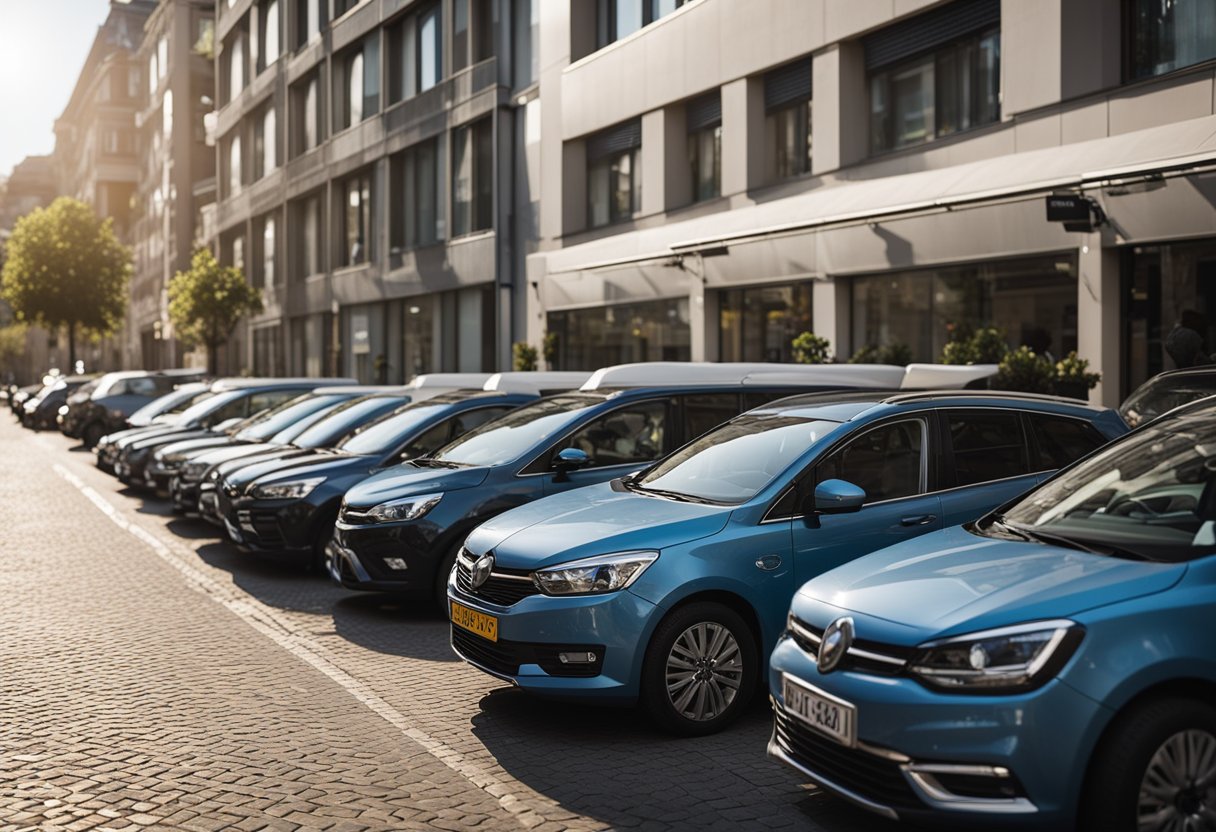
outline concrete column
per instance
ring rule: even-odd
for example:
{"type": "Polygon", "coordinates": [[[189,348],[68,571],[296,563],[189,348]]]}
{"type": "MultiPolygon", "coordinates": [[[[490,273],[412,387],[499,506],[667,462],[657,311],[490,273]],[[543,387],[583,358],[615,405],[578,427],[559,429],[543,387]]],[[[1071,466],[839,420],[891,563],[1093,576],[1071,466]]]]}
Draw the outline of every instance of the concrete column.
{"type": "Polygon", "coordinates": [[[851,356],[850,343],[848,297],[847,286],[839,284],[835,279],[826,278],[815,280],[812,284],[812,320],[814,334],[830,340],[833,352],[839,359],[844,360],[851,356]]]}
{"type": "Polygon", "coordinates": [[[836,43],[812,57],[813,88],[812,123],[812,173],[819,174],[855,163],[866,157],[868,148],[867,93],[865,79],[864,53],[859,41],[836,43]]]}
{"type": "Polygon", "coordinates": [[[660,109],[643,114],[642,119],[641,175],[642,191],[641,214],[645,216],[662,213],[666,205],[665,173],[666,169],[665,149],[666,147],[665,110],[660,109]]]}
{"type": "Polygon", "coordinates": [[[716,359],[716,351],[711,356],[707,349],[707,336],[708,322],[705,314],[706,294],[704,281],[695,275],[690,275],[688,280],[689,292],[690,350],[690,357],[692,361],[708,361],[716,359]]]}
{"type": "Polygon", "coordinates": [[[722,191],[724,196],[746,193],[750,189],[766,184],[766,138],[762,81],[756,78],[743,78],[725,84],[721,89],[722,123],[722,191]]]}
{"type": "Polygon", "coordinates": [[[670,210],[690,204],[692,200],[692,178],[689,158],[685,108],[681,103],[663,109],[663,189],[663,210],[670,210]]]}
{"type": "MultiPolygon", "coordinates": [[[[560,184],[561,225],[559,234],[567,234],[583,230],[587,227],[587,168],[585,143],[581,141],[572,141],[561,144],[561,160],[562,164],[560,184]]],[[[542,191],[548,195],[551,190],[542,183],[542,191]]],[[[542,213],[545,211],[542,198],[542,213]]]]}
{"type": "Polygon", "coordinates": [[[1113,232],[1098,232],[1086,235],[1078,252],[1078,355],[1089,362],[1091,371],[1100,373],[1103,379],[1090,393],[1090,403],[1113,407],[1120,403],[1122,388],[1122,328],[1120,316],[1120,265],[1118,251],[1113,245],[1113,232]],[[1103,245],[1104,237],[1108,237],[1108,246],[1103,245]]]}

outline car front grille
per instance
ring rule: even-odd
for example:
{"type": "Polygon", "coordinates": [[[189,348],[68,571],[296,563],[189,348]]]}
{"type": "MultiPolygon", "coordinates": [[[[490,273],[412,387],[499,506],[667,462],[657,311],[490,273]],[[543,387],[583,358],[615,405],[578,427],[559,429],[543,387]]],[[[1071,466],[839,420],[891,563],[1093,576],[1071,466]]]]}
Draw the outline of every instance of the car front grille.
{"type": "Polygon", "coordinates": [[[283,545],[284,540],[276,517],[272,514],[242,509],[237,511],[237,522],[246,541],[254,545],[275,547],[283,545]]]}
{"type": "Polygon", "coordinates": [[[918,799],[905,778],[899,763],[862,750],[843,746],[811,729],[796,718],[790,716],[780,707],[774,707],[777,742],[784,752],[809,771],[822,773],[824,778],[873,802],[896,809],[924,809],[925,805],[918,799]]]}
{"type": "MultiPolygon", "coordinates": [[[[849,670],[874,675],[893,676],[902,674],[915,649],[855,638],[846,656],[834,670],[849,670]]],[[[792,638],[802,650],[812,656],[817,656],[824,631],[800,619],[795,618],[789,631],[792,638]]]]}
{"type": "Polygon", "coordinates": [[[472,586],[472,568],[477,559],[462,546],[456,560],[456,583],[461,592],[499,606],[510,606],[525,598],[539,593],[527,570],[510,569],[495,566],[488,579],[475,590],[472,586]]]}

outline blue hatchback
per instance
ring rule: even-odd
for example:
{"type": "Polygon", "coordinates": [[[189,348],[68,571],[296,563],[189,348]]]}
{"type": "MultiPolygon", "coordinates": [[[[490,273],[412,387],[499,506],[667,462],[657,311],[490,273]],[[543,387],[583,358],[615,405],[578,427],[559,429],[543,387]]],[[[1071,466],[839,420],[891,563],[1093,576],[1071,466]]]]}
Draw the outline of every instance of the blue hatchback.
{"type": "Polygon", "coordinates": [[[762,660],[783,630],[789,602],[798,586],[822,572],[895,542],[970,520],[1038,483],[1048,472],[1071,462],[1127,431],[1117,414],[1069,400],[1007,394],[950,392],[896,395],[839,393],[791,397],[753,410],[720,426],[639,474],[545,498],[490,520],[469,535],[448,585],[454,648],[466,661],[493,675],[540,694],[642,703],[660,725],[678,734],[701,734],[720,729],[738,714],[763,678],[762,660]]]}
{"type": "Polygon", "coordinates": [[[1078,463],[1022,497],[975,522],[890,547],[812,580],[794,598],[786,632],[771,656],[770,680],[776,729],[768,751],[825,788],[886,816],[982,828],[1009,825],[1038,829],[1149,830],[1211,830],[1216,818],[1216,407],[1212,398],[1174,411],[1078,463]]]}

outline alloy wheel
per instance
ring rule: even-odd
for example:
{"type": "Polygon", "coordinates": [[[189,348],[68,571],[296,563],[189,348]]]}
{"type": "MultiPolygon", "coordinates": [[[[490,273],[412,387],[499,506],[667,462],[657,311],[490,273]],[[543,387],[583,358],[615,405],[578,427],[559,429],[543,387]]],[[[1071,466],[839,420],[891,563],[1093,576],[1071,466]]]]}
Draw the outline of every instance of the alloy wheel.
{"type": "Polygon", "coordinates": [[[1165,740],[1153,755],[1142,778],[1138,794],[1137,825],[1139,832],[1216,832],[1216,736],[1204,730],[1186,730],[1174,734],[1165,740]]]}
{"type": "Polygon", "coordinates": [[[729,708],[737,696],[744,677],[744,668],[738,643],[733,633],[723,625],[715,622],[699,622],[686,629],[674,642],[666,660],[666,685],[669,698],[676,712],[686,719],[699,722],[711,720],[719,716],[729,708]]]}

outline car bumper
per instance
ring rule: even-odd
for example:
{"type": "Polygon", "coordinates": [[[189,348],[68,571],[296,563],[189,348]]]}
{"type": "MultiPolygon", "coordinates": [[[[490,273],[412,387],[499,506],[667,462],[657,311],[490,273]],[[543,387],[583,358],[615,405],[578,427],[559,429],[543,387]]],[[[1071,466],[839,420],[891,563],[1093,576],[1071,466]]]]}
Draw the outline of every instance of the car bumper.
{"type": "Polygon", "coordinates": [[[1080,779],[1077,761],[1083,757],[1089,725],[1102,714],[1098,704],[1057,680],[1035,691],[1013,696],[967,696],[933,692],[907,676],[883,676],[847,671],[820,675],[815,660],[791,639],[782,638],[771,656],[769,682],[774,711],[774,733],[768,748],[769,755],[799,771],[820,786],[877,813],[901,819],[976,828],[1014,827],[1039,829],[1072,828],[1080,779]],[[786,708],[783,699],[783,673],[856,708],[857,746],[850,748],[806,725],[786,708]],[[975,776],[981,788],[955,786],[963,776],[975,776]]]}
{"type": "Polygon", "coordinates": [[[245,552],[309,556],[312,550],[312,541],[307,532],[311,525],[311,512],[308,505],[302,501],[263,501],[244,498],[233,499],[222,497],[217,499],[217,513],[229,539],[245,552]]]}
{"type": "Polygon", "coordinates": [[[633,702],[638,696],[641,660],[658,607],[627,590],[598,596],[566,597],[531,595],[508,607],[491,604],[462,591],[451,578],[448,584],[448,600],[497,619],[497,641],[492,641],[453,624],[451,634],[453,650],[467,663],[530,692],[562,698],[611,702],[633,702]],[[595,663],[562,663],[561,653],[570,653],[595,652],[595,663]]]}
{"type": "Polygon", "coordinates": [[[335,526],[331,576],[345,588],[361,591],[390,592],[410,599],[425,600],[433,596],[436,584],[436,567],[450,547],[434,531],[434,527],[424,520],[420,522],[374,526],[349,526],[340,522],[335,526]],[[390,559],[403,561],[405,568],[395,568],[389,563],[390,559]],[[424,524],[431,533],[420,531],[424,524]]]}
{"type": "Polygon", "coordinates": [[[194,481],[186,482],[180,475],[172,477],[169,483],[169,498],[174,510],[189,515],[199,515],[199,483],[194,481]]]}

